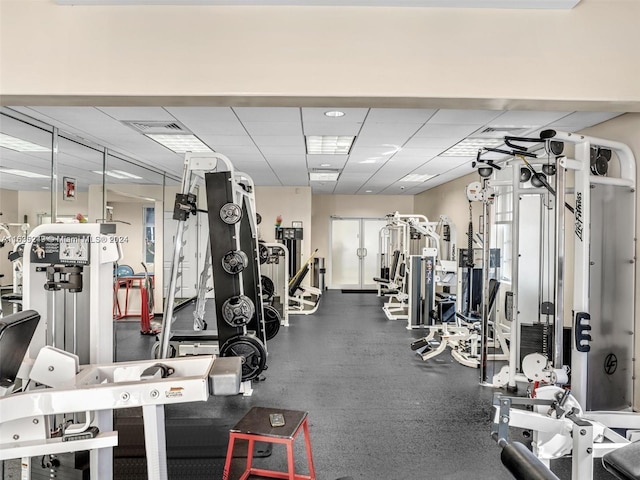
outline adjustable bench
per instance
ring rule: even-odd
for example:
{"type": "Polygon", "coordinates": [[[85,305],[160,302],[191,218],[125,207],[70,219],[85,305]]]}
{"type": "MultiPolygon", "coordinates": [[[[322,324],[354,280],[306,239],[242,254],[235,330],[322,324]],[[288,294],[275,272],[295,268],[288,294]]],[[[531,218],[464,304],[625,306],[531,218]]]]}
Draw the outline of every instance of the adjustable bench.
{"type": "Polygon", "coordinates": [[[612,474],[616,478],[620,480],[640,480],[640,440],[612,451],[606,454],[602,457],[602,463],[605,469],[612,474]]]}

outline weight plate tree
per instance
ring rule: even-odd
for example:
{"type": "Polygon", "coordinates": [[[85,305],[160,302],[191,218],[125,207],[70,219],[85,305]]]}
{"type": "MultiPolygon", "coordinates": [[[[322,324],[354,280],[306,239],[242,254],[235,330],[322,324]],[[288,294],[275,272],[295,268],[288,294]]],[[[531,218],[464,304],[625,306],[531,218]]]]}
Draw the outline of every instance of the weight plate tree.
{"type": "Polygon", "coordinates": [[[224,343],[220,349],[220,356],[235,356],[241,358],[242,368],[242,381],[252,380],[257,377],[261,372],[267,368],[266,363],[267,353],[262,342],[252,335],[239,335],[230,338],[224,343]]]}
{"type": "MultiPolygon", "coordinates": [[[[262,301],[259,292],[259,266],[255,219],[254,213],[247,209],[249,202],[246,187],[237,184],[231,171],[205,172],[205,178],[213,281],[216,300],[216,316],[219,344],[225,346],[229,339],[240,336],[245,339],[249,330],[256,333],[241,344],[243,349],[254,348],[256,343],[262,343],[262,349],[266,352],[264,345],[266,341],[262,315],[262,301]],[[238,264],[238,251],[246,255],[246,265],[243,257],[238,264]],[[236,267],[244,265],[240,271],[232,273],[239,268],[227,268],[233,263],[236,267]],[[235,303],[240,296],[245,296],[245,301],[240,304],[235,303]],[[235,223],[229,223],[230,218],[237,219],[235,223]],[[251,313],[248,321],[243,317],[251,313]],[[250,304],[254,308],[243,308],[250,304]],[[225,215],[220,214],[224,209],[225,215]]],[[[242,378],[257,374],[254,370],[263,369],[266,361],[266,355],[260,355],[260,361],[250,361],[250,372],[242,378]]],[[[221,355],[234,355],[228,346],[221,355]]],[[[259,352],[250,357],[253,359],[259,352]]]]}

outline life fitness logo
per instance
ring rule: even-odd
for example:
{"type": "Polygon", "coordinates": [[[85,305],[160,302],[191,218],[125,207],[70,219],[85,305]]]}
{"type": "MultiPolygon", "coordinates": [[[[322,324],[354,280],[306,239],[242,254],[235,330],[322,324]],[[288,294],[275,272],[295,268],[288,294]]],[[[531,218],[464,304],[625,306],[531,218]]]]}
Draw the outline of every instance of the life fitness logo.
{"type": "Polygon", "coordinates": [[[618,361],[616,355],[612,353],[610,353],[605,357],[604,364],[604,370],[607,375],[613,375],[617,369],[618,363],[618,361]]]}

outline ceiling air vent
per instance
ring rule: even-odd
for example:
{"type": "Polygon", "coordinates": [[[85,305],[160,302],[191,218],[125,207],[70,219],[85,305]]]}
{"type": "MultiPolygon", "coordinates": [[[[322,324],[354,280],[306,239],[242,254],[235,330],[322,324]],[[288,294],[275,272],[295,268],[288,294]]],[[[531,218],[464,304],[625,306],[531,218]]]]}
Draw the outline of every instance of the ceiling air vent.
{"type": "Polygon", "coordinates": [[[191,132],[182,124],[176,121],[123,121],[122,123],[134,129],[135,130],[144,134],[191,134],[191,132]]]}

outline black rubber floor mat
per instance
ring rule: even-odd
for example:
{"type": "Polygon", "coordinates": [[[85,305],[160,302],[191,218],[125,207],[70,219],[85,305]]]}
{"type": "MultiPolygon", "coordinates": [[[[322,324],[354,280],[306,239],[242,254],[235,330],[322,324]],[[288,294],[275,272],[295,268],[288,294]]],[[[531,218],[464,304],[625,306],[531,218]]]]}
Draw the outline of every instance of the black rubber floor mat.
{"type": "MultiPolygon", "coordinates": [[[[202,459],[225,458],[228,445],[229,431],[235,422],[222,419],[188,419],[166,419],[165,427],[168,459],[202,459]]],[[[114,448],[114,458],[145,458],[144,434],[143,421],[142,417],[116,417],[115,428],[119,433],[119,445],[114,448]]],[[[254,457],[266,457],[271,455],[272,443],[255,442],[254,457]]],[[[234,457],[246,457],[248,442],[239,441],[234,448],[234,457]]]]}

